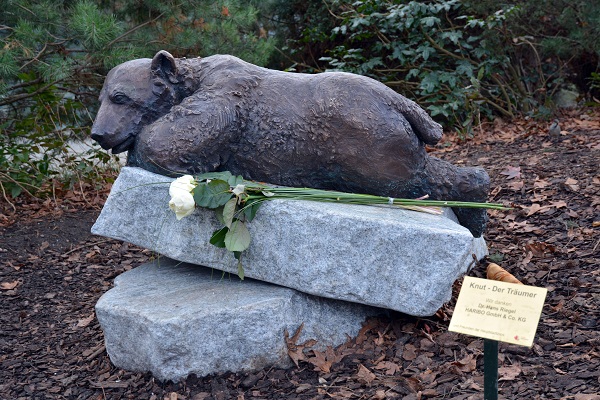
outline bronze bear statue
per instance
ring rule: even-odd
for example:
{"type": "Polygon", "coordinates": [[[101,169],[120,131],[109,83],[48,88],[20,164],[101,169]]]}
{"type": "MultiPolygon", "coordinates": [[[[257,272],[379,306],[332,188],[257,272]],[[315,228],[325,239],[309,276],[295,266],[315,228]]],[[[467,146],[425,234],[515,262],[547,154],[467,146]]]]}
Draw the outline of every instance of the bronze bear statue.
{"type": "MultiPolygon", "coordinates": [[[[442,128],[418,105],[373,79],[349,73],[331,72],[316,74],[291,73],[261,68],[229,55],[216,55],[204,58],[177,59],[165,51],[160,51],[151,59],[139,59],[123,63],[109,72],[100,95],[101,105],[92,129],[92,137],[104,148],[116,153],[128,151],[127,164],[166,175],[189,174],[226,170],[249,179],[289,186],[317,188],[415,199],[428,194],[431,199],[482,202],[487,200],[490,178],[482,168],[458,167],[426,154],[425,144],[435,144],[441,138],[442,128]]],[[[458,208],[455,212],[460,223],[478,237],[483,233],[487,219],[485,210],[458,208]]]]}

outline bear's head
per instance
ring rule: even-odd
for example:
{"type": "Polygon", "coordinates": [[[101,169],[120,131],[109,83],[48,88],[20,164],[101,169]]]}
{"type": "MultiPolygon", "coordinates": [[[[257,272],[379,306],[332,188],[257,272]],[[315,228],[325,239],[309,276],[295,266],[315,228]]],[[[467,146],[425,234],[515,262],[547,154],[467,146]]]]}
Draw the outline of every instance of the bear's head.
{"type": "Polygon", "coordinates": [[[92,128],[91,138],[95,140],[105,149],[112,149],[112,153],[116,154],[129,150],[134,144],[136,135],[146,126],[168,113],[170,109],[181,101],[181,94],[178,88],[179,80],[176,61],[172,55],[165,51],[160,51],[151,59],[139,59],[123,63],[112,69],[107,76],[99,98],[101,104],[92,128]]]}

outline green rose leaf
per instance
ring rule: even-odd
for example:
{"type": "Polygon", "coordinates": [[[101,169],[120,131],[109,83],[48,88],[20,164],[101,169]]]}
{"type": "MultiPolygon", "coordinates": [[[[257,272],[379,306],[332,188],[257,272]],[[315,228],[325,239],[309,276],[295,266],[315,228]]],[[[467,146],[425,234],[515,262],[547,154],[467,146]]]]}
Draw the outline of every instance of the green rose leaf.
{"type": "Polygon", "coordinates": [[[246,226],[241,220],[236,219],[232,222],[231,226],[225,236],[224,242],[226,247],[229,251],[236,252],[241,252],[247,249],[250,245],[251,237],[249,232],[246,226]]]}
{"type": "Polygon", "coordinates": [[[234,176],[228,171],[224,171],[222,172],[209,172],[198,175],[196,178],[198,181],[209,180],[221,180],[226,182],[230,181],[228,180],[234,176]]]}
{"type": "Polygon", "coordinates": [[[243,211],[247,221],[250,222],[253,220],[256,214],[262,203],[260,199],[255,199],[247,202],[246,203],[244,209],[243,207],[243,211]]]}
{"type": "Polygon", "coordinates": [[[244,181],[243,177],[241,176],[232,176],[227,180],[230,186],[233,187],[237,186],[238,184],[242,184],[244,181]]]}
{"type": "Polygon", "coordinates": [[[242,265],[241,260],[238,260],[237,267],[238,272],[237,273],[240,279],[243,280],[244,280],[244,270],[242,265]]]}
{"type": "Polygon", "coordinates": [[[245,275],[243,267],[241,257],[242,259],[242,252],[234,251],[233,254],[236,260],[238,261],[237,266],[237,271],[238,277],[242,280],[244,280],[245,275]]]}
{"type": "Polygon", "coordinates": [[[224,227],[214,232],[211,237],[209,242],[213,245],[220,248],[224,248],[226,247],[225,240],[226,235],[229,230],[229,228],[228,227],[224,227]]]}
{"type": "Polygon", "coordinates": [[[222,213],[223,219],[223,224],[230,228],[236,213],[237,203],[237,198],[235,197],[229,200],[224,206],[222,213]]]}
{"type": "Polygon", "coordinates": [[[225,222],[223,214],[224,210],[224,206],[222,206],[215,209],[215,215],[217,219],[221,225],[226,225],[225,222]]]}
{"type": "Polygon", "coordinates": [[[194,190],[194,200],[198,206],[214,209],[224,205],[228,202],[232,195],[229,191],[230,188],[227,182],[222,180],[211,180],[211,182],[199,184],[194,190]]]}

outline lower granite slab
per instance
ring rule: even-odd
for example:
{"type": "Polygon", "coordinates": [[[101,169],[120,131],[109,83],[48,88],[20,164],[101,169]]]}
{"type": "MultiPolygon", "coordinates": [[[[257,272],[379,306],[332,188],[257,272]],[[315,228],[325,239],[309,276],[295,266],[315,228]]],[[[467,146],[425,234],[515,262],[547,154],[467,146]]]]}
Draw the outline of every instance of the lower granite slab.
{"type": "Polygon", "coordinates": [[[259,369],[270,366],[291,366],[284,337],[284,329],[292,335],[300,325],[304,325],[298,344],[309,339],[317,340],[316,348],[339,345],[357,334],[367,317],[385,312],[377,308],[312,296],[290,289],[250,279],[240,281],[237,276],[160,257],[157,261],[142,265],[122,274],[115,279],[115,286],[100,298],[96,306],[96,314],[104,333],[106,348],[111,360],[117,367],[132,371],[150,372],[160,380],[180,380],[192,373],[201,376],[228,371],[234,372],[259,369]]]}

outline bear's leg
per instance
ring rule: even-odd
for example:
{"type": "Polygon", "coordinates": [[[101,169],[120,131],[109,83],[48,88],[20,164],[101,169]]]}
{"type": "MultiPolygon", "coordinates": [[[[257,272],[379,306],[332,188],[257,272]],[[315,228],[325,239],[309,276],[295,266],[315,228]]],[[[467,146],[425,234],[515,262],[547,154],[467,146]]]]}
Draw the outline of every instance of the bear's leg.
{"type": "Polygon", "coordinates": [[[182,107],[174,107],[176,110],[147,126],[138,134],[133,148],[128,155],[128,165],[140,167],[152,172],[169,176],[176,176],[182,174],[198,174],[206,172],[219,171],[231,156],[232,152],[230,143],[236,140],[235,134],[240,130],[236,127],[235,115],[225,114],[223,110],[229,110],[224,106],[219,109],[220,105],[216,100],[214,104],[207,104],[203,102],[197,102],[193,104],[196,109],[191,111],[182,107]]]}
{"type": "MultiPolygon", "coordinates": [[[[454,201],[487,202],[490,187],[490,178],[483,168],[477,167],[459,167],[434,157],[427,157],[424,169],[413,182],[412,192],[417,195],[420,193],[429,195],[431,199],[454,201]]],[[[460,224],[468,228],[475,237],[481,236],[484,231],[488,219],[486,209],[453,208],[460,224]]]]}

